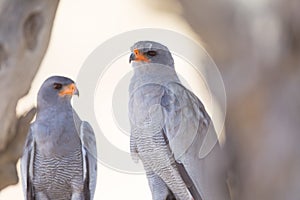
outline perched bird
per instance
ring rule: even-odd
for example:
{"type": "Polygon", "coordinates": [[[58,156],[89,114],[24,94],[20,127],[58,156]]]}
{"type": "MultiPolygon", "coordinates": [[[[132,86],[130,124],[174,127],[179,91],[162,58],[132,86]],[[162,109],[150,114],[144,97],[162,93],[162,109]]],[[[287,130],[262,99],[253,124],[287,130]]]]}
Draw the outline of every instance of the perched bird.
{"type": "Polygon", "coordinates": [[[97,163],[96,156],[97,156],[95,135],[92,128],[89,123],[81,120],[73,109],[71,103],[71,99],[73,95],[80,95],[74,83],[71,79],[60,76],[52,76],[43,83],[38,93],[37,100],[37,111],[36,120],[31,124],[21,159],[21,168],[23,188],[25,195],[25,200],[89,200],[93,199],[96,185],[97,171],[97,163]]]}
{"type": "Polygon", "coordinates": [[[216,134],[211,120],[200,100],[190,91],[182,85],[176,73],[174,66],[174,61],[168,48],[156,42],[150,41],[139,41],[131,47],[131,54],[129,60],[132,64],[134,72],[129,88],[129,118],[131,126],[130,145],[131,154],[134,161],[141,160],[145,169],[153,200],[160,200],[170,199],[185,200],[192,199],[197,200],[230,200],[229,193],[226,181],[226,161],[222,151],[216,138],[216,134]],[[203,144],[207,135],[211,138],[210,142],[215,140],[214,144],[203,144]]]}

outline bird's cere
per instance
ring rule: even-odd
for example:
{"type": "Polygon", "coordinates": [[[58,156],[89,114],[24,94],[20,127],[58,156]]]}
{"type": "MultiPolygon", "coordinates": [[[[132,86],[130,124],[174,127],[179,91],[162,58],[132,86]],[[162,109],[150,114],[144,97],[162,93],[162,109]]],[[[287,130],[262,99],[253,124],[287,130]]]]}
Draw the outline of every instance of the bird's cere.
{"type": "Polygon", "coordinates": [[[75,84],[73,83],[70,84],[65,86],[64,86],[59,93],[60,96],[71,95],[69,96],[75,95],[79,95],[79,92],[75,84]]]}
{"type": "Polygon", "coordinates": [[[149,62],[149,59],[141,52],[137,49],[134,49],[133,52],[132,56],[130,58],[130,62],[133,61],[140,62],[138,61],[149,62]]]}

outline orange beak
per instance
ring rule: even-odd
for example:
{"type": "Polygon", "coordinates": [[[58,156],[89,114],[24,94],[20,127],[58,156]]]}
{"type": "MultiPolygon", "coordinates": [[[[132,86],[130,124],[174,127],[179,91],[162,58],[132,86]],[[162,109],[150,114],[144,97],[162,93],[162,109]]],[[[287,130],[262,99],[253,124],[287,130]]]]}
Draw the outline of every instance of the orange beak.
{"type": "Polygon", "coordinates": [[[73,83],[70,84],[65,86],[64,86],[59,93],[60,96],[70,95],[70,96],[74,95],[78,95],[79,97],[79,92],[75,84],[73,83]]]}
{"type": "Polygon", "coordinates": [[[137,49],[134,49],[132,54],[131,54],[129,62],[133,61],[131,60],[135,61],[138,61],[149,62],[149,59],[137,49]]]}

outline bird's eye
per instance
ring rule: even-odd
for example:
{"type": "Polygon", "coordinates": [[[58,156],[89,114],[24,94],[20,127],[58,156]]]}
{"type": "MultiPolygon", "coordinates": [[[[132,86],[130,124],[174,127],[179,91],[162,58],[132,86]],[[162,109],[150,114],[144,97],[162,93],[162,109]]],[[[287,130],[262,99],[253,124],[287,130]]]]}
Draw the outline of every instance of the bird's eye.
{"type": "Polygon", "coordinates": [[[54,89],[58,90],[62,88],[62,84],[58,83],[54,83],[53,86],[54,89]]]}
{"type": "Polygon", "coordinates": [[[147,54],[149,56],[154,56],[158,53],[155,51],[148,51],[147,54]]]}

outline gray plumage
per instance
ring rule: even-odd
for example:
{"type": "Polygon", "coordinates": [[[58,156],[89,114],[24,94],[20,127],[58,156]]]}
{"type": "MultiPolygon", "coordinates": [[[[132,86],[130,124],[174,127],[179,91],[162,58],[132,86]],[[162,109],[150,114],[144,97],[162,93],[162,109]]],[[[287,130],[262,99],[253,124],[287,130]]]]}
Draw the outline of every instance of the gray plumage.
{"type": "Polygon", "coordinates": [[[141,41],[134,44],[131,50],[130,62],[133,61],[134,74],[131,80],[129,91],[130,98],[129,103],[129,116],[131,125],[130,148],[132,157],[137,162],[140,158],[143,163],[147,176],[153,199],[160,200],[175,198],[179,200],[185,200],[193,198],[195,200],[230,200],[229,193],[226,183],[226,170],[225,159],[221,149],[215,137],[216,135],[210,118],[205,110],[204,106],[196,96],[182,85],[175,71],[173,58],[167,47],[155,42],[149,41],[141,41]],[[204,138],[212,139],[209,141],[216,141],[211,146],[202,145],[204,138]]]}
{"type": "Polygon", "coordinates": [[[78,94],[78,91],[73,81],[69,78],[58,76],[54,76],[47,79],[42,85],[39,91],[37,101],[37,114],[35,122],[31,124],[21,161],[21,168],[23,188],[25,196],[25,200],[57,200],[61,199],[80,200],[89,200],[93,199],[96,185],[97,172],[96,147],[95,137],[92,127],[86,122],[81,120],[73,109],[70,101],[73,94],[78,94]]]}

